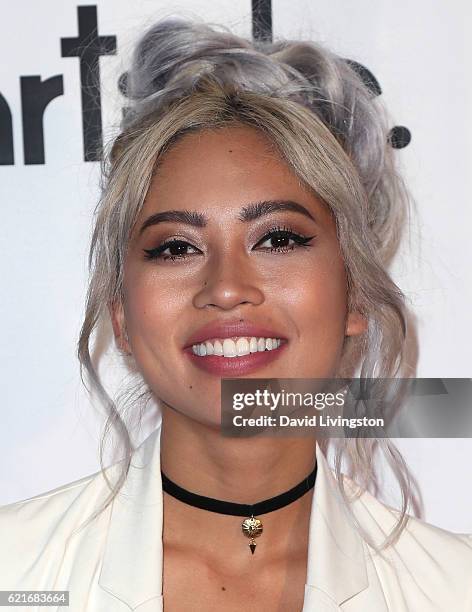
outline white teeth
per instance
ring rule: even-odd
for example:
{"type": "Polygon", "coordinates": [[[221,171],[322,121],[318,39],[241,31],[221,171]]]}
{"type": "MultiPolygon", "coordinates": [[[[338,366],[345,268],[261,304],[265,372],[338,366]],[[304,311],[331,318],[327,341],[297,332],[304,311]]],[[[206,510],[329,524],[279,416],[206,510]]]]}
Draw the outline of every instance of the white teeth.
{"type": "Polygon", "coordinates": [[[258,347],[257,340],[255,337],[251,337],[249,345],[249,348],[251,353],[256,352],[258,351],[258,347]]]}
{"type": "Polygon", "coordinates": [[[250,353],[249,341],[245,338],[239,338],[236,343],[236,348],[238,356],[241,356],[246,355],[250,353]]]}
{"type": "Polygon", "coordinates": [[[230,339],[224,339],[223,344],[223,353],[224,357],[235,357],[237,354],[236,345],[234,341],[230,339]]]}
{"type": "Polygon", "coordinates": [[[262,352],[266,350],[273,350],[279,347],[281,343],[281,339],[272,338],[240,337],[235,340],[230,338],[226,338],[222,340],[217,339],[213,341],[208,341],[192,346],[193,353],[199,356],[214,355],[229,357],[243,356],[256,352],[262,352]]]}

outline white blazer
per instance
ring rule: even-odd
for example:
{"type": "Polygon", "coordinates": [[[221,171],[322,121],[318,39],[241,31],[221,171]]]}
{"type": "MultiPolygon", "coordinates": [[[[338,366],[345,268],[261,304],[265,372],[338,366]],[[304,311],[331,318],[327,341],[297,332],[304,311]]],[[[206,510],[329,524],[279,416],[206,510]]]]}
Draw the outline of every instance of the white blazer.
{"type": "MultiPolygon", "coordinates": [[[[162,542],[163,508],[160,468],[160,426],[136,449],[126,482],[118,497],[93,523],[67,540],[72,531],[93,511],[109,492],[100,471],[33,498],[0,507],[0,590],[69,590],[70,607],[11,607],[12,611],[52,610],[76,612],[157,612],[163,610],[162,582],[163,554],[162,542]]],[[[338,497],[334,475],[323,454],[317,445],[318,469],[310,518],[307,575],[302,612],[457,612],[472,611],[472,535],[452,533],[412,517],[397,544],[380,557],[366,544],[352,524],[338,497]]],[[[380,502],[367,491],[353,505],[357,518],[379,542],[392,526],[397,512],[380,502]]],[[[119,464],[113,464],[108,470],[110,477],[119,464]]],[[[346,479],[348,488],[354,485],[346,479]]]]}

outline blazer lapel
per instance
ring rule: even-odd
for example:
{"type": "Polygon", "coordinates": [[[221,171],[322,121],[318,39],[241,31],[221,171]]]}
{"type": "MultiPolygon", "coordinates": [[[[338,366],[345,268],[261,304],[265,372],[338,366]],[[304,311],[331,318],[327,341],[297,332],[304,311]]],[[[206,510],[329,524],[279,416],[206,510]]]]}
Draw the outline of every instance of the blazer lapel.
{"type": "MultiPolygon", "coordinates": [[[[135,451],[126,481],[118,495],[113,502],[103,561],[98,583],[101,588],[133,609],[162,610],[162,582],[163,560],[162,530],[163,526],[163,500],[160,467],[160,424],[135,451]]],[[[303,612],[326,611],[337,610],[339,605],[367,588],[368,580],[363,541],[350,519],[340,499],[335,479],[323,453],[317,444],[316,453],[318,468],[312,503],[309,530],[307,574],[303,612]]]]}
{"type": "Polygon", "coordinates": [[[312,503],[309,531],[307,574],[303,612],[311,612],[315,610],[337,610],[341,604],[366,589],[369,586],[363,540],[353,524],[341,500],[335,478],[319,445],[317,443],[316,454],[318,468],[312,503]]]}
{"type": "Polygon", "coordinates": [[[146,610],[162,610],[162,580],[163,558],[162,535],[163,518],[162,489],[160,466],[160,425],[135,451],[126,481],[118,495],[113,502],[103,562],[98,583],[101,588],[128,605],[132,609],[146,610]]]}

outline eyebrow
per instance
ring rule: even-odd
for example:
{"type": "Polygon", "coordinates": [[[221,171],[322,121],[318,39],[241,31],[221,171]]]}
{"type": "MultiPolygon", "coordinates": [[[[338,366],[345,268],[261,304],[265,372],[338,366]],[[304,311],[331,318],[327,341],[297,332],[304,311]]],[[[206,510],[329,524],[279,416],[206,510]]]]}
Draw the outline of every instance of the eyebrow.
{"type": "MultiPolygon", "coordinates": [[[[251,203],[243,207],[237,217],[238,220],[244,223],[248,223],[256,219],[276,212],[285,211],[292,211],[304,215],[317,223],[316,219],[310,211],[302,205],[294,201],[288,200],[268,200],[251,203]]],[[[177,223],[181,223],[199,228],[206,227],[209,221],[207,216],[201,212],[186,210],[169,210],[153,214],[147,218],[142,225],[139,231],[139,236],[143,233],[145,229],[151,226],[166,222],[177,223]]]]}

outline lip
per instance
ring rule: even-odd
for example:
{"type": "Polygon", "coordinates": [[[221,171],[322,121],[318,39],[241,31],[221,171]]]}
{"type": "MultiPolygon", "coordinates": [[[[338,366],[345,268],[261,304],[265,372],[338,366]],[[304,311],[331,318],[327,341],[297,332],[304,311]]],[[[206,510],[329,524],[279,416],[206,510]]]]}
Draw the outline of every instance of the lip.
{"type": "MultiPolygon", "coordinates": [[[[277,338],[287,341],[287,338],[277,330],[271,329],[250,321],[241,321],[239,318],[225,321],[221,320],[208,323],[197,330],[187,339],[184,350],[192,347],[192,345],[200,343],[213,338],[230,338],[234,336],[277,338]]],[[[237,358],[228,358],[232,360],[237,358]]]]}

